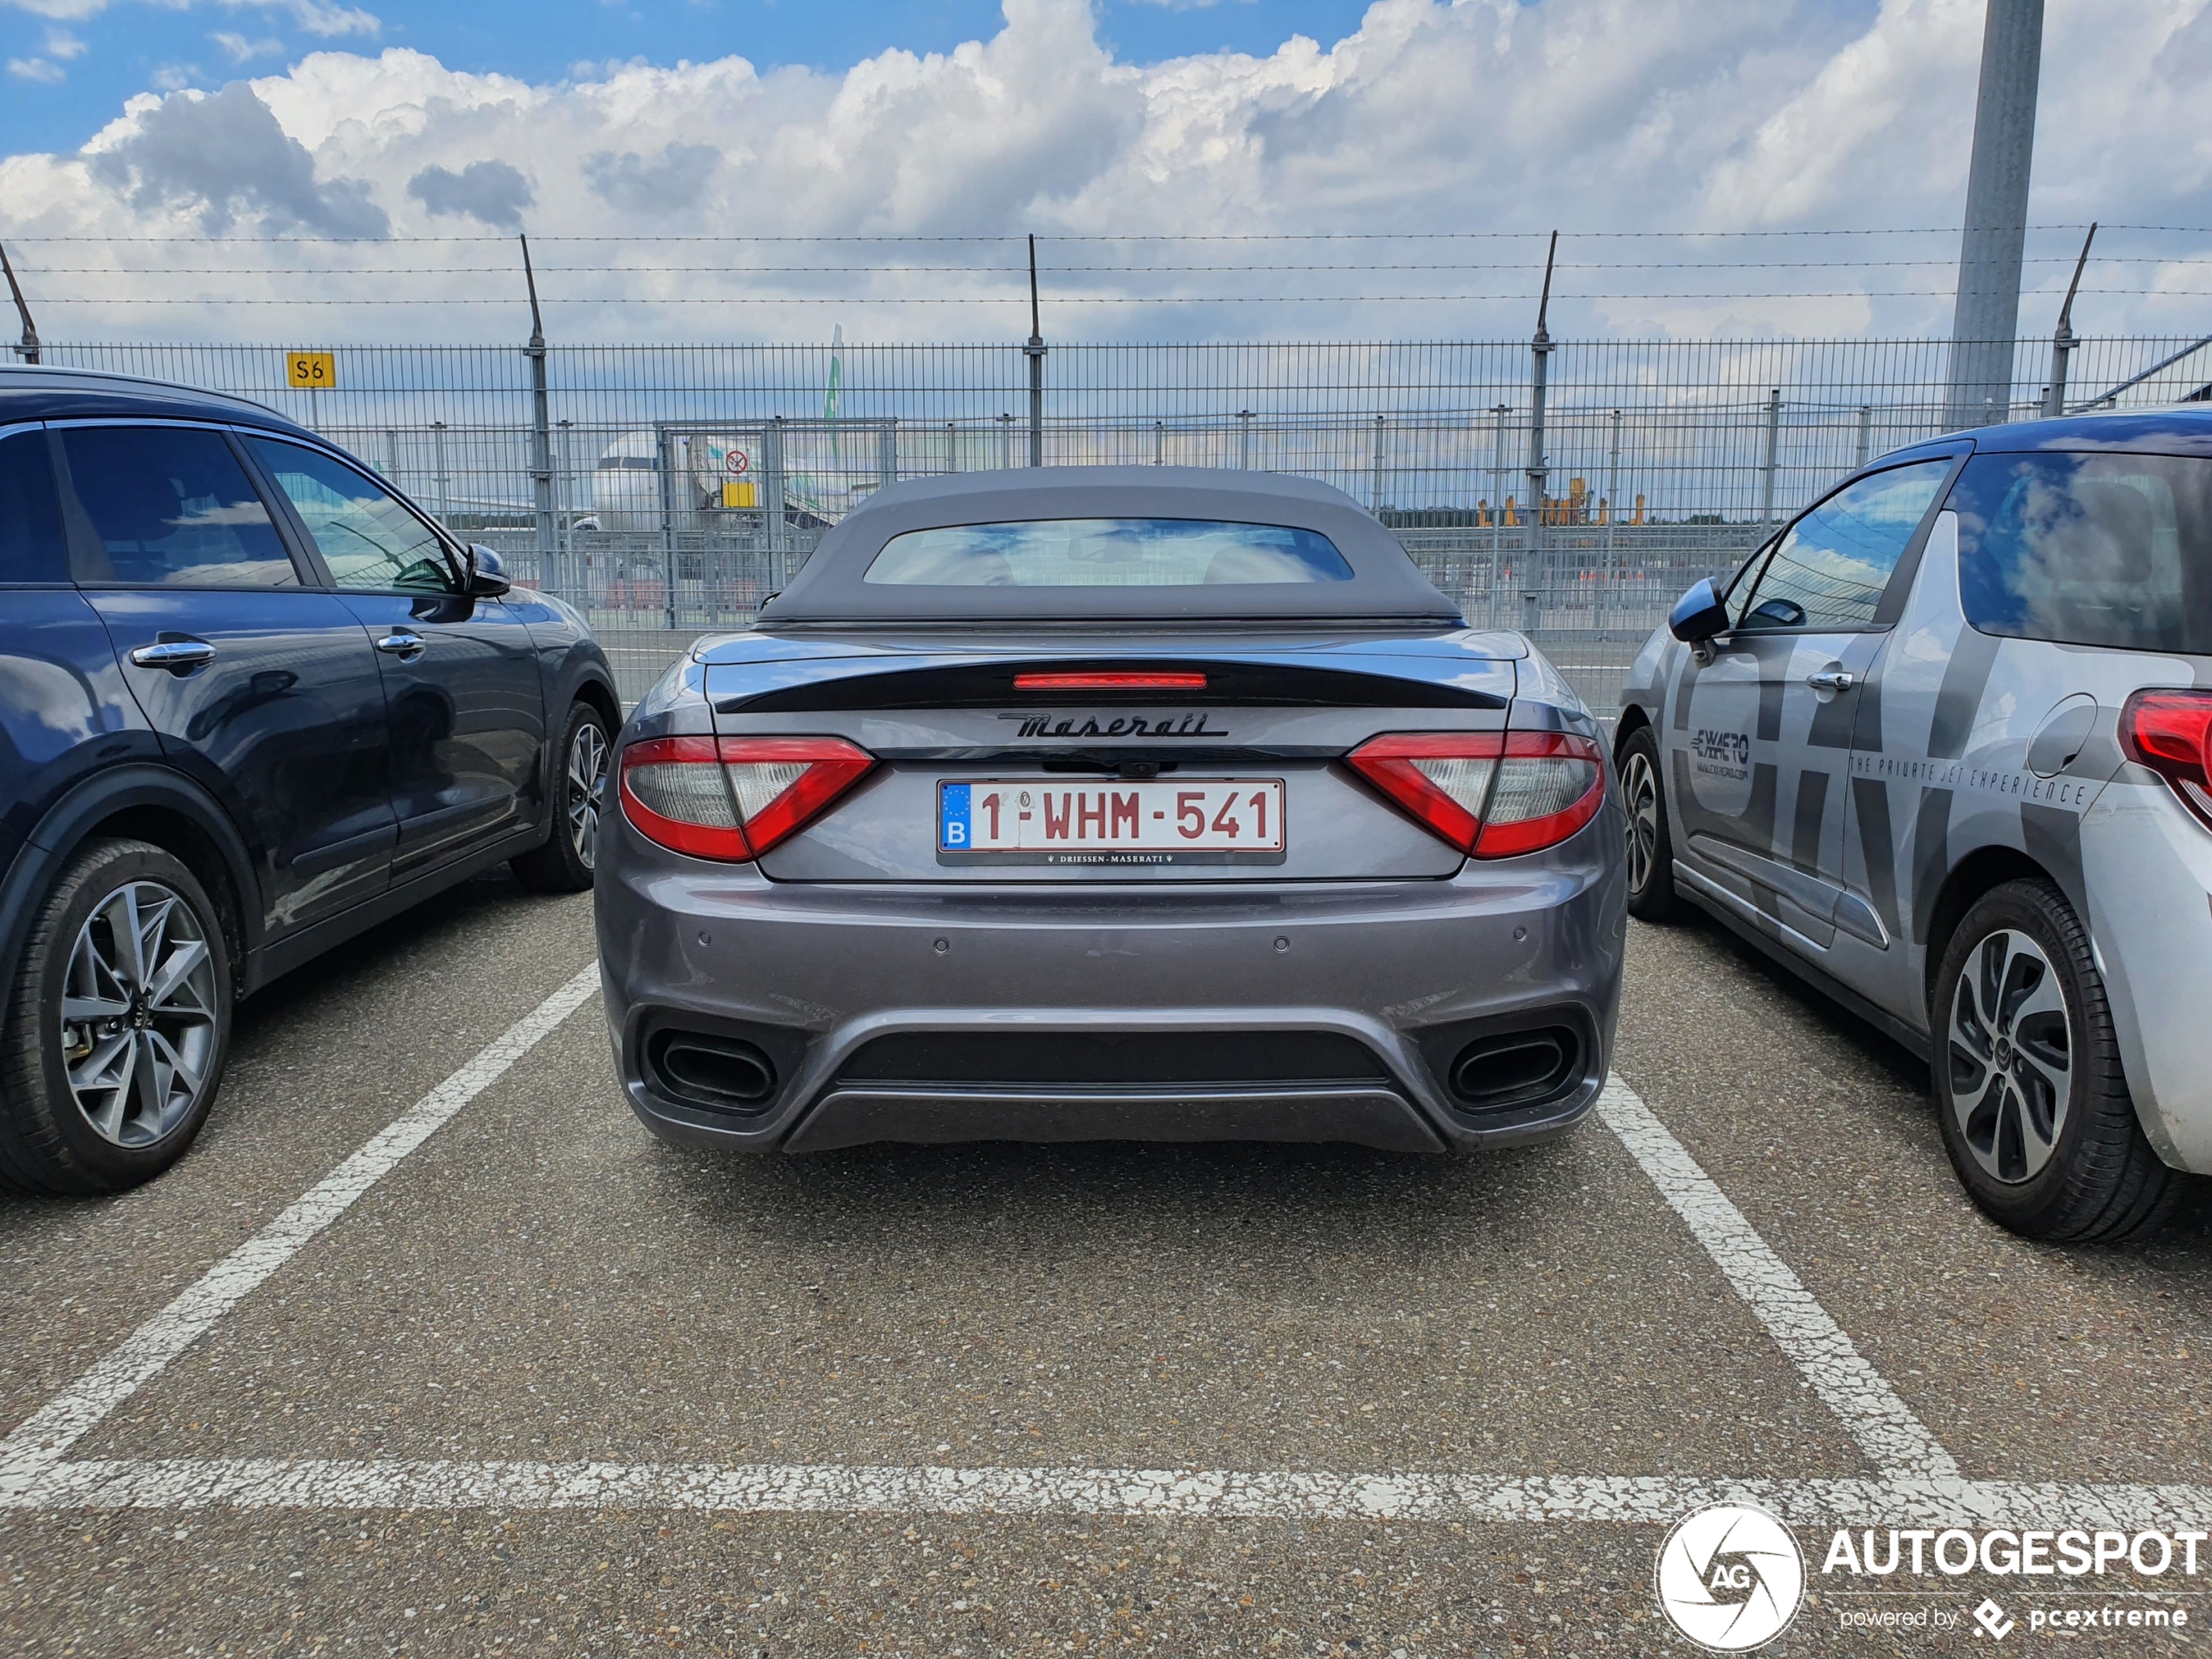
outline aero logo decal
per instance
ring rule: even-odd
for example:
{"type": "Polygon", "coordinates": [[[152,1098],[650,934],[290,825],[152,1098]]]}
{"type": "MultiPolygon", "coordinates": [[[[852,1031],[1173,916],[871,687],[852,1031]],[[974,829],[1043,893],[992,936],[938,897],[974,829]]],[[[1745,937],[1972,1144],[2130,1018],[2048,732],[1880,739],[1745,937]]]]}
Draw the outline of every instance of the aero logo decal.
{"type": "Polygon", "coordinates": [[[1764,1510],[1737,1505],[1717,1505],[1694,1513],[1678,1522],[1660,1548],[1654,1584],[1662,1611],[1684,1636],[1711,1651],[1747,1652],[1771,1642],[1788,1628],[1802,1600],[1806,1568],[1794,1537],[1784,1524],[1764,1510]]]}

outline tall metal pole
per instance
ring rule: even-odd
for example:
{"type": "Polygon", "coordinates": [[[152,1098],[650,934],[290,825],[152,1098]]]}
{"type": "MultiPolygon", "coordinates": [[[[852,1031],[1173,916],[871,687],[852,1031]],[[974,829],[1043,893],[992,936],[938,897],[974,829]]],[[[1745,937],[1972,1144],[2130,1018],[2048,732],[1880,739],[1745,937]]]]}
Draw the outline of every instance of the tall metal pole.
{"type": "Polygon", "coordinates": [[[554,513],[546,343],[526,235],[519,237],[534,327],[526,350],[531,368],[533,409],[531,464],[536,527],[536,543],[542,567],[555,548],[554,513]]]}
{"type": "MultiPolygon", "coordinates": [[[[1548,309],[1559,233],[1551,233],[1536,327],[1532,341],[1532,427],[1527,473],[1529,482],[1529,511],[1526,565],[1522,577],[1523,589],[1532,588],[1539,577],[1537,567],[1543,540],[1548,472],[1546,453],[1546,402],[1548,356],[1554,348],[1548,329],[1548,309]]],[[[1524,592],[1524,626],[1533,626],[1540,601],[1535,592],[1524,592]]]]}
{"type": "Polygon", "coordinates": [[[1386,417],[1379,414],[1373,417],[1373,442],[1371,466],[1371,492],[1372,509],[1379,515],[1384,507],[1384,480],[1386,458],[1385,442],[1386,417]]]}
{"type": "Polygon", "coordinates": [[[1028,236],[1028,269],[1032,317],[1032,333],[1023,350],[1028,361],[1029,395],[1029,467],[1041,468],[1043,464],[1043,362],[1047,349],[1042,339],[1039,318],[1038,284],[1035,253],[1035,239],[1033,233],[1028,236]]]}
{"type": "Polygon", "coordinates": [[[3,271],[22,327],[22,334],[17,350],[20,357],[29,364],[37,365],[41,362],[41,345],[28,305],[3,246],[0,245],[0,271],[3,271]]]}
{"type": "Polygon", "coordinates": [[[2054,332],[2051,364],[2043,413],[2046,419],[2063,415],[2070,354],[2077,342],[2070,324],[2071,309],[2097,227],[2094,221],[2088,229],[2054,332]]]}
{"type": "Polygon", "coordinates": [[[1862,405],[1858,410],[1855,468],[1865,468],[1871,457],[1872,414],[1871,405],[1862,405]]]}
{"type": "Polygon", "coordinates": [[[1608,597],[1615,578],[1615,525],[1619,497],[1618,484],[1622,411],[1617,408],[1611,412],[1611,432],[1604,505],[1603,567],[1600,581],[1597,625],[1602,633],[1605,627],[1608,597]]]}
{"type": "Polygon", "coordinates": [[[2044,19],[2044,0],[1987,0],[1950,360],[1947,423],[1961,428],[2009,413],[2044,19]]]}
{"type": "Polygon", "coordinates": [[[1765,428],[1760,523],[1763,528],[1773,523],[1778,460],[1778,442],[1782,395],[1779,388],[1770,390],[1765,428]]]}

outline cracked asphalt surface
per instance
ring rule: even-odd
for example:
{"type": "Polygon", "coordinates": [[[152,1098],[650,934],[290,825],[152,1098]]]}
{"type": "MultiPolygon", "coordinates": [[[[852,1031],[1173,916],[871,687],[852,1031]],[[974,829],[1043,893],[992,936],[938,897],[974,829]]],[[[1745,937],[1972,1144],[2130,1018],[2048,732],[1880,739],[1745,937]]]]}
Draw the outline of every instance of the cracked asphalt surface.
{"type": "MultiPolygon", "coordinates": [[[[77,1458],[391,1458],[1845,1478],[1875,1472],[1629,1155],[1595,1120],[1565,1143],[1472,1160],[1410,1160],[1345,1148],[876,1148],[809,1158],[726,1162],[661,1146],[618,1099],[596,1001],[588,1002],[74,1450],[77,1458]]],[[[1650,1587],[1660,1527],[1040,1515],[165,1509],[0,1510],[0,1649],[22,1655],[705,1653],[1469,1655],[1694,1652],[1661,1618],[1650,1587]]],[[[2027,1480],[2199,1482],[2212,1479],[2212,1421],[2199,1358],[2211,1343],[2212,1231],[2198,1205],[2161,1237],[2123,1249],[2061,1251],[2022,1244],[1979,1220],[1945,1163],[1917,1062],[1704,924],[1635,928],[1616,1068],[1972,1476],[2027,1480]]],[[[529,897],[502,875],[482,879],[243,1005],[231,1077],[199,1147],[163,1181],[107,1202],[0,1200],[0,1406],[16,1424],[590,960],[590,900],[529,897]]],[[[1971,1628],[1881,1635],[1838,1625],[1848,1602],[1822,1586],[1772,1653],[1987,1652],[1971,1628]]],[[[2119,1652],[2180,1650],[2187,1635],[2074,1636],[2119,1652]]],[[[1963,1612],[1974,1597],[1935,1582],[1914,1602],[1963,1612]]],[[[2165,1600],[2212,1615],[2192,1584],[2165,1600]]]]}

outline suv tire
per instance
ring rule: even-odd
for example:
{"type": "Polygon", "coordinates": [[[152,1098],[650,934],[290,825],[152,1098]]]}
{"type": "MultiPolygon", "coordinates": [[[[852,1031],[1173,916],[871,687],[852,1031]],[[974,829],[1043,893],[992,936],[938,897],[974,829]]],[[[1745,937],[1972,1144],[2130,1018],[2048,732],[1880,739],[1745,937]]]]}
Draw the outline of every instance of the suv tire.
{"type": "Polygon", "coordinates": [[[2171,1211],[2182,1180],[2158,1157],[2143,1134],[2126,1082],[2105,989],[2086,930],[2059,888],[2046,880],[2018,880],[1998,886],[1968,908],[1946,948],[1932,1009],[1932,1077],[1945,1144],[1959,1179],[1977,1205],[1997,1223],[2025,1237],[2055,1242],[2111,1241],[2154,1227],[2171,1211]]]}
{"type": "Polygon", "coordinates": [[[593,887],[600,822],[613,758],[612,746],[604,718],[590,704],[580,700],[573,704],[554,755],[555,774],[549,813],[552,825],[544,844],[510,860],[512,870],[526,887],[539,893],[576,893],[593,887]]]}
{"type": "Polygon", "coordinates": [[[1618,760],[1627,824],[1629,914],[1642,921],[1662,922],[1676,919],[1682,914],[1672,876],[1671,838],[1658,747],[1651,727],[1641,725],[1622,744],[1618,760]]]}
{"type": "Polygon", "coordinates": [[[233,987],[226,941],[217,908],[189,867],[160,847],[138,840],[98,838],[71,855],[34,915],[0,1025],[0,1178],[27,1190],[60,1194],[106,1194],[138,1184],[166,1170],[195,1139],[220,1089],[231,1030],[233,987]]]}

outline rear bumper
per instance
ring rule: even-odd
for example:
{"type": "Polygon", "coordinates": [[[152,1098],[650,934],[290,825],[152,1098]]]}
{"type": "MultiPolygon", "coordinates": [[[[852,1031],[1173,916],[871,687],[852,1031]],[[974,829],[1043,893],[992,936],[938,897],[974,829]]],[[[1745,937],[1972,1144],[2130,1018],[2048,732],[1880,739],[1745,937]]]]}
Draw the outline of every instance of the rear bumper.
{"type": "Polygon", "coordinates": [[[637,1116],[666,1139],[692,1146],[800,1151],[875,1141],[1143,1139],[1348,1141],[1409,1151],[1546,1139],[1571,1129],[1595,1102],[1609,1057],[1621,981],[1625,899],[1619,821],[1611,803],[1587,831],[1545,855],[1467,867],[1452,880],[1341,883],[986,887],[772,883],[751,867],[716,867],[663,852],[610,815],[596,896],[606,1011],[619,1079],[637,1116]],[[1008,1034],[1134,1039],[1157,1033],[1170,1042],[1205,1033],[1241,1034],[1335,1034],[1369,1057],[1364,1076],[1130,1077],[992,1076],[988,1065],[954,1066],[955,1076],[855,1076],[856,1055],[880,1039],[927,1033],[983,1054],[1008,1034]],[[1577,1049],[1554,1084],[1488,1110],[1474,1110],[1451,1089],[1453,1061],[1470,1042],[1534,1028],[1573,1034],[1577,1049]],[[770,1062],[775,1083],[761,1098],[732,1109],[678,1098],[651,1054],[671,1030],[748,1044],[770,1062]]]}

